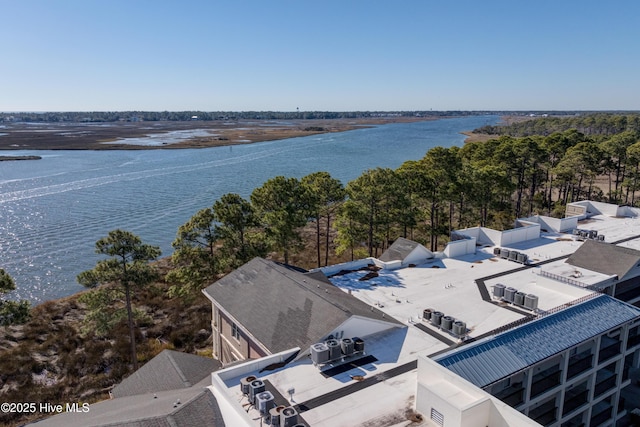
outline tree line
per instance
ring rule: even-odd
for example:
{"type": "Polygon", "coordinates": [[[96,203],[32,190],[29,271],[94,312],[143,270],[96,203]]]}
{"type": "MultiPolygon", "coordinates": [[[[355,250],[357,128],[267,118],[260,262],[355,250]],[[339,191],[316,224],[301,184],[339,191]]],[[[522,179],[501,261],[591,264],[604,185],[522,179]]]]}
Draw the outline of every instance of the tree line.
{"type": "Polygon", "coordinates": [[[573,128],[586,135],[606,137],[627,131],[638,133],[640,129],[640,114],[636,113],[621,114],[617,113],[593,113],[591,114],[577,114],[570,117],[562,116],[543,117],[532,120],[517,121],[508,125],[487,125],[473,131],[477,133],[496,135],[507,135],[515,137],[522,137],[536,135],[547,136],[557,132],[563,132],[573,128]]]}

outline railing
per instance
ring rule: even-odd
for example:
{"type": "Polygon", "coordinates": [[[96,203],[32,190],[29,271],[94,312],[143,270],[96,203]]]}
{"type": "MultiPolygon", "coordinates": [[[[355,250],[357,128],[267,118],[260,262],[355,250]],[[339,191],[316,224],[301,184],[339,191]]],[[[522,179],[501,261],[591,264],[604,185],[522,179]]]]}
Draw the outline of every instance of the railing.
{"type": "Polygon", "coordinates": [[[610,407],[600,412],[593,416],[592,417],[590,423],[591,426],[597,426],[603,423],[611,418],[612,411],[613,407],[610,407]]]}
{"type": "Polygon", "coordinates": [[[565,283],[575,286],[583,288],[587,288],[593,286],[583,282],[567,277],[559,275],[542,270],[539,274],[541,276],[546,277],[565,283]]]}
{"type": "Polygon", "coordinates": [[[539,374],[534,376],[531,388],[531,397],[534,397],[560,384],[560,377],[561,372],[558,366],[554,371],[543,375],[539,374]],[[540,379],[535,380],[537,375],[540,379]]]}
{"type": "Polygon", "coordinates": [[[620,352],[621,342],[617,341],[611,345],[603,348],[599,351],[598,362],[599,364],[621,353],[620,352]]]}
{"type": "Polygon", "coordinates": [[[494,397],[513,407],[520,405],[524,400],[524,388],[521,383],[519,386],[511,386],[495,394],[494,393],[494,397]]]}
{"type": "Polygon", "coordinates": [[[563,407],[563,416],[583,405],[588,402],[588,390],[583,390],[569,399],[565,400],[563,407]]]}
{"type": "Polygon", "coordinates": [[[599,296],[602,294],[597,292],[592,293],[570,302],[550,309],[546,311],[540,311],[535,315],[531,315],[520,319],[502,326],[491,331],[486,334],[488,335],[496,335],[527,323],[531,321],[536,319],[545,317],[563,310],[571,306],[576,305],[594,298],[599,296]]]}
{"type": "Polygon", "coordinates": [[[616,376],[614,375],[596,384],[594,392],[594,397],[600,396],[602,394],[607,391],[616,386],[616,376]]]}
{"type": "Polygon", "coordinates": [[[581,373],[591,368],[593,361],[593,355],[589,352],[583,353],[573,356],[569,359],[569,363],[567,371],[567,377],[568,379],[572,378],[581,373]]]}

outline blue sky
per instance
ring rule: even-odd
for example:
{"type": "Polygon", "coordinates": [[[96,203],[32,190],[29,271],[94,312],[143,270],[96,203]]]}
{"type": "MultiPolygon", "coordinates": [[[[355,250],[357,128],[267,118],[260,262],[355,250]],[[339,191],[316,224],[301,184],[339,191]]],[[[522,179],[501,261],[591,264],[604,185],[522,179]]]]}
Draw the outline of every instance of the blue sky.
{"type": "Polygon", "coordinates": [[[469,1],[417,0],[393,1],[358,0],[236,1],[195,0],[186,2],[154,0],[0,0],[0,111],[241,110],[311,111],[396,110],[640,110],[640,2],[634,0],[604,1],[469,1]]]}

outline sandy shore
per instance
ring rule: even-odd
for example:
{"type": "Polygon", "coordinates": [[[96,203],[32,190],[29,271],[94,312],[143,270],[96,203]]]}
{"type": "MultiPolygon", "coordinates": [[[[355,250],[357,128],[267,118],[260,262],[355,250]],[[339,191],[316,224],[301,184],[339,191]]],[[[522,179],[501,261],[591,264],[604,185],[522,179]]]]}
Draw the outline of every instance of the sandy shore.
{"type": "Polygon", "coordinates": [[[319,134],[344,131],[384,124],[436,120],[441,117],[384,117],[378,118],[319,120],[287,120],[280,121],[268,120],[156,122],[74,123],[6,123],[0,130],[0,150],[120,150],[200,148],[250,143],[291,138],[319,134]],[[127,140],[133,138],[145,138],[152,134],[159,141],[151,145],[141,145],[140,140],[136,141],[127,140]],[[168,135],[184,135],[179,142],[162,142],[168,135]],[[197,136],[189,135],[194,132],[197,136]]]}

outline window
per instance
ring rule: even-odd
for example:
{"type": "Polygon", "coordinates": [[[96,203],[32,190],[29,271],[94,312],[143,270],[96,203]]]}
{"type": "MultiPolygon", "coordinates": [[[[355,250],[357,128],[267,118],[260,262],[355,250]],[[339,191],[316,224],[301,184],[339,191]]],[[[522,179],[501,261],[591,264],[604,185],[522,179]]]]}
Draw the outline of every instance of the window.
{"type": "Polygon", "coordinates": [[[237,325],[238,324],[232,323],[232,335],[236,340],[240,340],[240,331],[237,325]]]}

